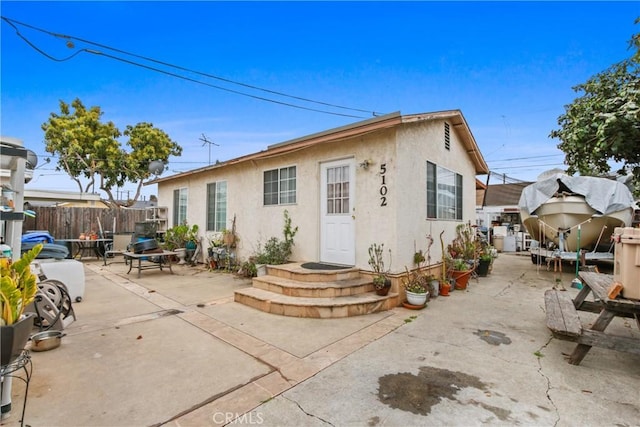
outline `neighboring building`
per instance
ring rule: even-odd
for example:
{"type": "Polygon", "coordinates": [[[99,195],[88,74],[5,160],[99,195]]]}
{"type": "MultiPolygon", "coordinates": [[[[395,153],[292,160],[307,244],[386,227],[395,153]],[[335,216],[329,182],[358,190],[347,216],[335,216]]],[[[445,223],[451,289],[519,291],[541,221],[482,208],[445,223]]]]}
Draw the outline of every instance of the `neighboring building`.
{"type": "Polygon", "coordinates": [[[522,225],[518,203],[523,189],[532,182],[514,182],[516,183],[492,184],[488,185],[482,184],[478,186],[476,197],[477,208],[476,212],[478,229],[486,236],[491,244],[506,252],[526,250],[529,248],[531,239],[522,225]],[[502,236],[503,240],[495,240],[495,235],[502,236]]]}
{"type": "Polygon", "coordinates": [[[532,183],[530,182],[521,182],[517,183],[493,184],[488,185],[480,184],[484,188],[478,188],[476,199],[477,209],[477,225],[484,230],[489,229],[493,226],[498,225],[521,225],[520,213],[518,205],[521,193],[524,188],[532,183]]]}
{"type": "Polygon", "coordinates": [[[24,201],[26,208],[42,206],[79,207],[105,208],[109,207],[102,202],[99,194],[95,193],[84,193],[64,191],[48,190],[36,190],[24,189],[24,201]]]}
{"type": "Polygon", "coordinates": [[[293,225],[298,227],[292,259],[299,261],[317,261],[357,267],[368,271],[368,247],[374,243],[383,243],[392,253],[391,271],[398,274],[413,267],[415,249],[426,249],[426,236],[431,234],[435,241],[431,249],[432,265],[442,260],[439,240],[441,231],[446,245],[454,238],[456,225],[463,223],[476,223],[475,201],[476,175],[490,172],[475,140],[460,110],[408,115],[394,113],[270,146],[267,150],[220,163],[152,181],[158,185],[158,206],[168,206],[169,227],[183,221],[198,225],[202,233],[207,235],[231,228],[234,220],[239,239],[237,258],[244,261],[272,236],[282,238],[285,209],[289,212],[293,225]]]}

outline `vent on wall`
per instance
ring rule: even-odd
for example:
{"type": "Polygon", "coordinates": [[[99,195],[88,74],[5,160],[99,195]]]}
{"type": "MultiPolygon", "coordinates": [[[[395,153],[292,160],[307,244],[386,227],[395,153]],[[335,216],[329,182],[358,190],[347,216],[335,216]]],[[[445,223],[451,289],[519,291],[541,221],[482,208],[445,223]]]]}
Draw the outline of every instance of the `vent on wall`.
{"type": "Polygon", "coordinates": [[[444,125],[444,136],[445,148],[446,150],[450,150],[450,128],[449,123],[445,122],[444,125]]]}

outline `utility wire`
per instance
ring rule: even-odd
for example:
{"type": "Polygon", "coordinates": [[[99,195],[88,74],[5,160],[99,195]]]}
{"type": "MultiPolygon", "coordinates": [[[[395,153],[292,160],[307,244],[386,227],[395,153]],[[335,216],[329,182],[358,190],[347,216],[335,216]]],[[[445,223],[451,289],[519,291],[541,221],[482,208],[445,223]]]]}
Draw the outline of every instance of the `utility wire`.
{"type": "Polygon", "coordinates": [[[294,108],[345,117],[358,118],[364,118],[366,117],[356,115],[332,112],[308,107],[306,107],[253,95],[227,88],[211,84],[164,70],[138,63],[122,58],[102,52],[89,49],[81,49],[84,51],[91,54],[104,56],[108,58],[112,59],[154,71],[174,77],[206,86],[259,100],[269,102],[294,108]]]}
{"type": "Polygon", "coordinates": [[[506,167],[496,167],[491,169],[498,170],[505,170],[518,169],[518,170],[537,167],[556,166],[567,166],[561,163],[552,163],[550,164],[543,164],[525,165],[506,167]]]}
{"type": "Polygon", "coordinates": [[[295,108],[335,115],[356,118],[365,118],[367,117],[332,112],[305,107],[261,97],[206,83],[180,75],[141,64],[101,52],[89,49],[80,49],[75,53],[67,58],[61,59],[53,57],[37,47],[24,36],[23,36],[14,23],[49,35],[58,38],[62,38],[67,40],[67,47],[74,48],[73,44],[71,40],[79,41],[84,43],[127,55],[147,61],[210,78],[276,95],[335,108],[366,113],[376,116],[384,113],[348,107],[343,106],[291,95],[235,81],[218,76],[198,71],[129,52],[77,37],[53,32],[2,16],[5,21],[15,29],[17,35],[38,52],[50,59],[58,62],[62,62],[71,59],[78,54],[84,52],[103,56],[130,64],[193,82],[205,85],[213,88],[264,101],[271,102],[295,108]]]}
{"type": "Polygon", "coordinates": [[[486,160],[489,161],[494,162],[513,161],[526,160],[531,159],[546,158],[551,157],[564,156],[564,153],[558,153],[560,154],[546,155],[534,156],[524,157],[520,157],[503,159],[491,160],[486,160]]]}

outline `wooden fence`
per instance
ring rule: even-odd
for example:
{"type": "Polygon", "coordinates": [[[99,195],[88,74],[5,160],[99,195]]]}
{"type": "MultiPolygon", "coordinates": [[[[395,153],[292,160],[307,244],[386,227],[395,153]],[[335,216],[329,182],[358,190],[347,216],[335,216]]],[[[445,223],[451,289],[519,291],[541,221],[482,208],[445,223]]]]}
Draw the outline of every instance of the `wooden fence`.
{"type": "Polygon", "coordinates": [[[35,218],[26,217],[23,226],[23,233],[30,231],[48,231],[56,239],[77,239],[80,234],[93,231],[99,234],[101,226],[103,232],[118,233],[133,233],[135,229],[135,224],[145,222],[146,213],[145,209],[110,209],[75,207],[35,207],[31,209],[36,213],[35,218]]]}

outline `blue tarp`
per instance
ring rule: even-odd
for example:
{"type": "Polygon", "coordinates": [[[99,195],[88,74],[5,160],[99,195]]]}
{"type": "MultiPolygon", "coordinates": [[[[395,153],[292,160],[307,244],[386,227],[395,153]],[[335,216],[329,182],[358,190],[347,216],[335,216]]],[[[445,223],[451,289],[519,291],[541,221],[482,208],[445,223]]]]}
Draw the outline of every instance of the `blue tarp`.
{"type": "Polygon", "coordinates": [[[43,248],[36,258],[39,259],[45,259],[49,258],[62,259],[68,258],[69,254],[69,249],[67,246],[60,244],[54,244],[54,238],[47,232],[30,232],[22,235],[21,240],[21,252],[23,253],[29,250],[39,243],[43,243],[43,248]]]}
{"type": "Polygon", "coordinates": [[[54,243],[54,238],[47,232],[32,232],[23,234],[21,238],[21,242],[26,243],[38,243],[42,242],[47,243],[54,243]]]}

